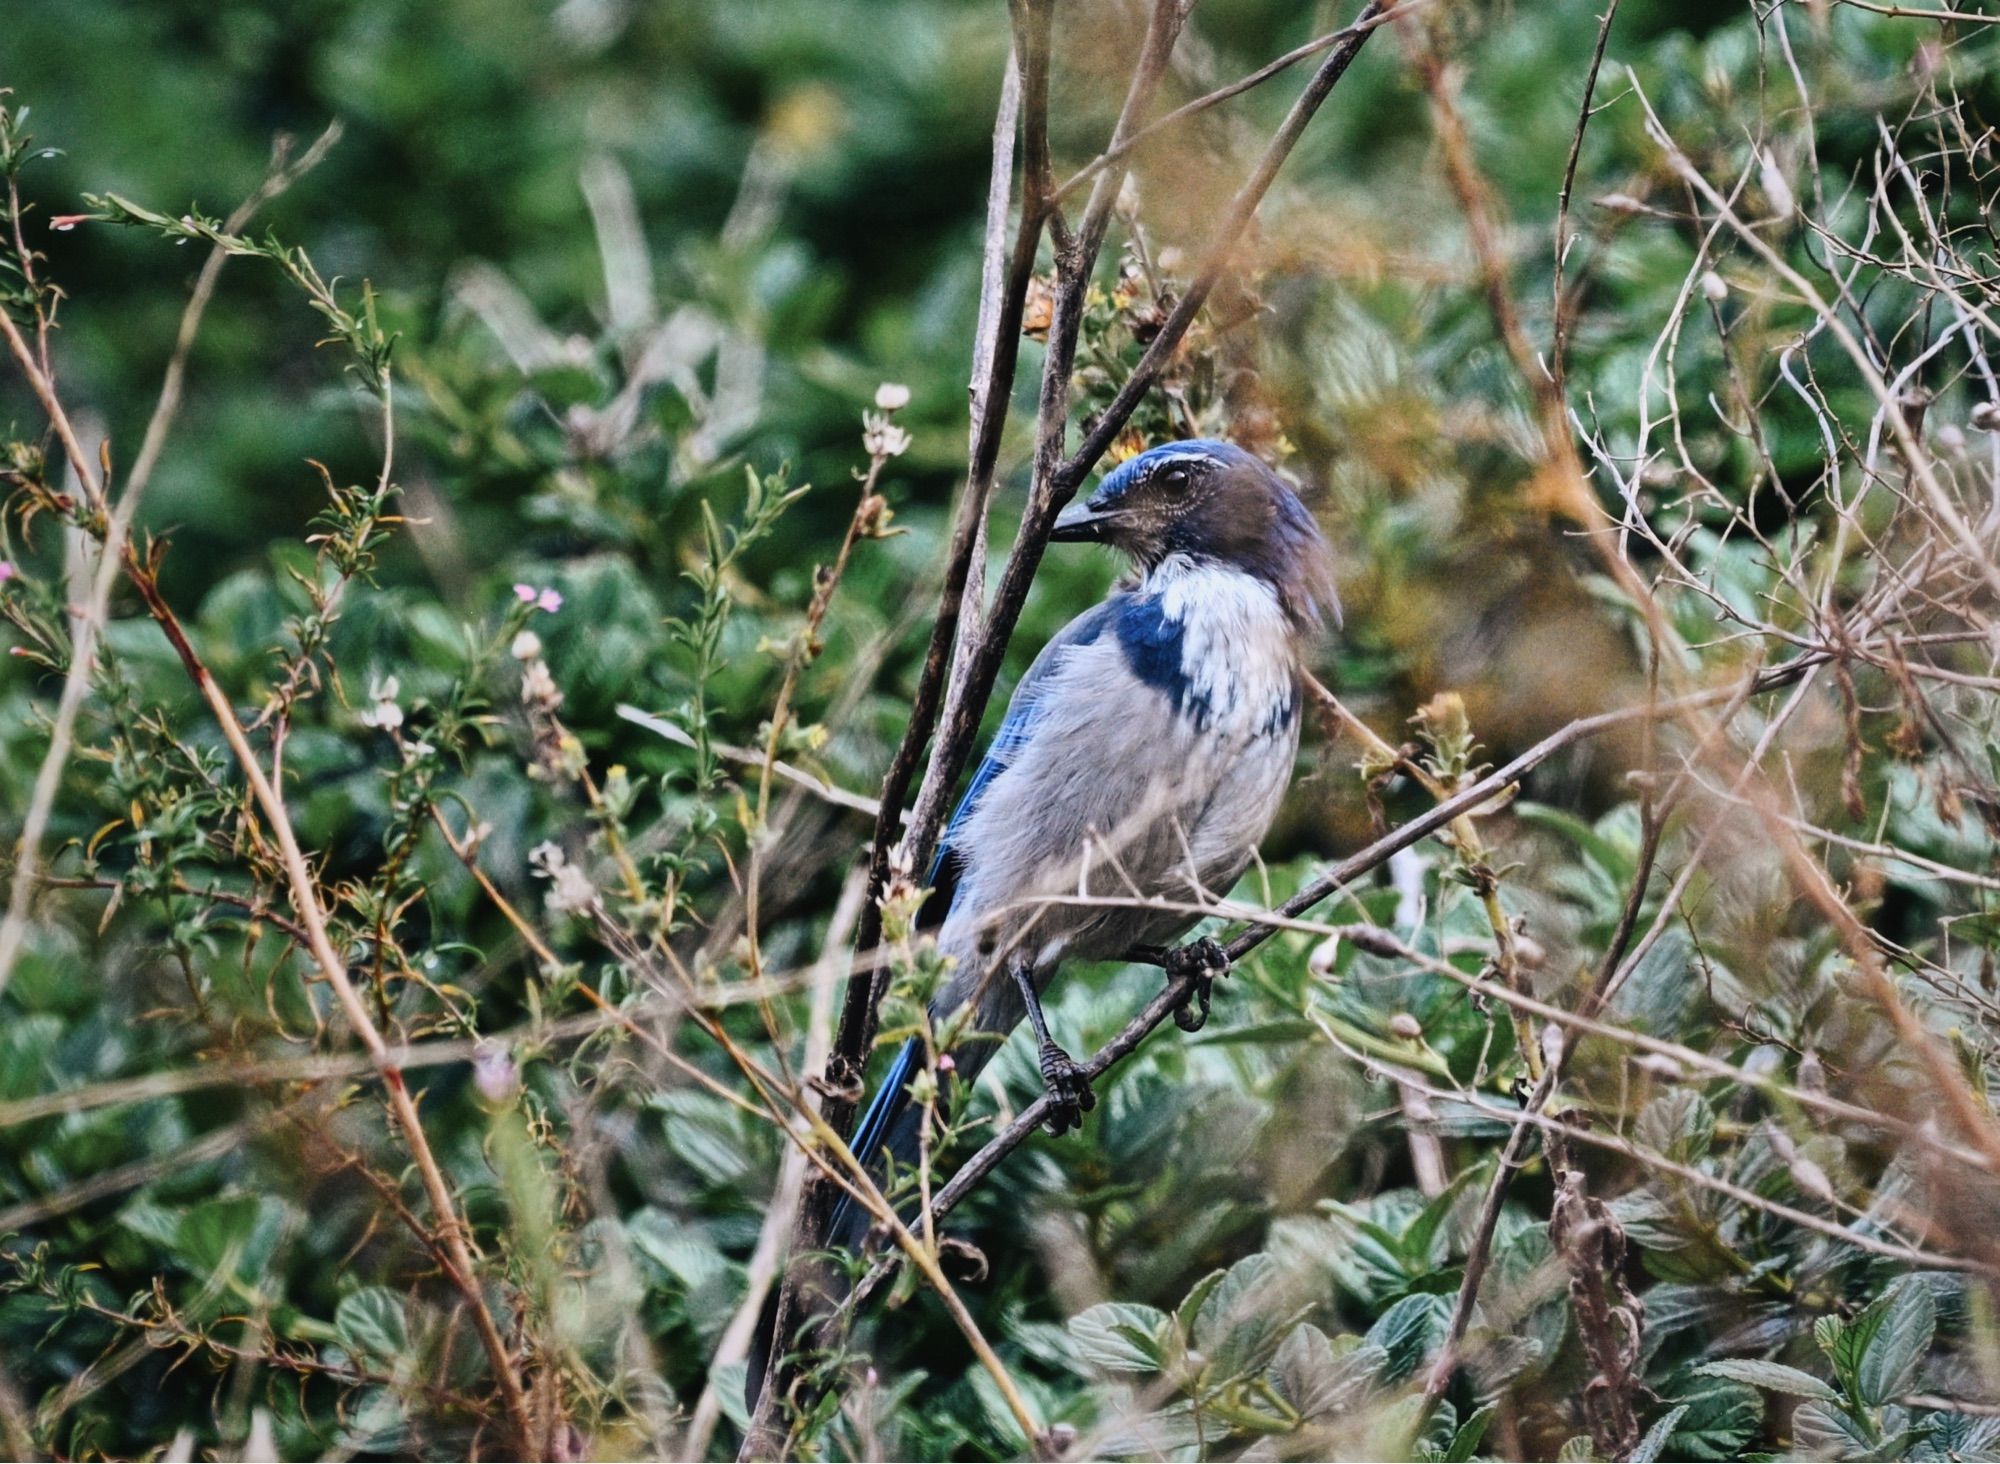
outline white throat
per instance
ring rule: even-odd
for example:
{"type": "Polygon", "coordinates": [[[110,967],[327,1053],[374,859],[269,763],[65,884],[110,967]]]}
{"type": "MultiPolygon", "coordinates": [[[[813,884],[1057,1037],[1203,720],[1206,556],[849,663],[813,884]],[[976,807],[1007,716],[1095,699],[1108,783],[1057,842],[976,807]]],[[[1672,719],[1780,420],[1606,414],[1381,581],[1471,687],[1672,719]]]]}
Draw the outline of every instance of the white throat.
{"type": "Polygon", "coordinates": [[[1190,704],[1199,720],[1223,735],[1248,739],[1289,732],[1297,711],[1297,650],[1291,626],[1274,589],[1260,577],[1221,563],[1173,553],[1145,575],[1140,592],[1157,599],[1163,619],[1180,628],[1181,666],[1190,704]]]}

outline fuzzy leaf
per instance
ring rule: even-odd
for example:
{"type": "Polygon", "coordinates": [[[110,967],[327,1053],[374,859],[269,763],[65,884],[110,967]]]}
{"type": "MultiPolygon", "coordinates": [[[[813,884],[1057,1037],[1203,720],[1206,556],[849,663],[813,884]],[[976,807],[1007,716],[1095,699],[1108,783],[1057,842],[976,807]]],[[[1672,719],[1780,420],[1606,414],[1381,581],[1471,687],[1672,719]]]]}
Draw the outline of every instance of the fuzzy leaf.
{"type": "Polygon", "coordinates": [[[1627,1457],[1628,1464],[1655,1464],[1679,1422],[1688,1411],[1687,1405],[1677,1405],[1669,1410],[1656,1421],[1627,1457]]]}
{"type": "Polygon", "coordinates": [[[1144,1374],[1158,1371],[1161,1355],[1160,1338],[1168,1319],[1166,1314],[1151,1306],[1129,1303],[1103,1303],[1087,1310],[1069,1321],[1069,1330],[1084,1361],[1106,1371],[1144,1374]]]}
{"type": "Polygon", "coordinates": [[[1883,1315],[1858,1363],[1855,1390],[1861,1401],[1872,1407],[1879,1407],[1913,1389],[1922,1363],[1930,1349],[1936,1326],[1935,1302],[1930,1287],[1920,1275],[1900,1279],[1892,1289],[1869,1309],[1883,1308],[1883,1315]]]}
{"type": "Polygon", "coordinates": [[[1695,1370],[1705,1375],[1726,1378],[1766,1390],[1799,1397],[1838,1402],[1840,1397],[1836,1390],[1818,1378],[1799,1369],[1771,1361],[1755,1359],[1723,1359],[1701,1365],[1695,1370]]]}
{"type": "Polygon", "coordinates": [[[402,1295],[386,1287],[368,1287],[344,1297],[335,1312],[334,1325],[343,1347],[358,1357],[381,1363],[392,1364],[404,1357],[410,1347],[405,1302],[402,1295]]]}

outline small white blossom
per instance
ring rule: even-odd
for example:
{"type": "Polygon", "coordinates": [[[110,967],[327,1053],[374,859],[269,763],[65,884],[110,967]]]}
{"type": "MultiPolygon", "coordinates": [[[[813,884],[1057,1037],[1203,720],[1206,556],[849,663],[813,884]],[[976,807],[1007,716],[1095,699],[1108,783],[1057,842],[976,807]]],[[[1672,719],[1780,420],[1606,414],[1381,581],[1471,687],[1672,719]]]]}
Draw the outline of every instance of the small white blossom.
{"type": "Polygon", "coordinates": [[[563,702],[563,695],[554,682],[546,662],[538,659],[527,662],[524,670],[521,695],[524,703],[532,708],[552,713],[560,708],[563,702]]]}
{"type": "Polygon", "coordinates": [[[911,399],[911,391],[907,386],[899,383],[884,382],[877,388],[874,398],[875,406],[885,412],[894,412],[907,406],[911,399]]]}
{"type": "Polygon", "coordinates": [[[912,440],[908,432],[892,423],[885,413],[863,412],[864,429],[863,444],[870,457],[887,458],[899,456],[909,448],[912,440]]]}
{"type": "Polygon", "coordinates": [[[361,715],[360,720],[365,725],[387,731],[395,731],[403,725],[404,715],[396,700],[400,691],[399,681],[395,676],[371,681],[369,696],[371,704],[361,715]]]}
{"type": "Polygon", "coordinates": [[[543,647],[540,638],[531,630],[523,629],[514,638],[510,646],[510,655],[517,661],[526,662],[536,660],[541,656],[543,647]]]}
{"type": "Polygon", "coordinates": [[[596,892],[584,870],[568,861],[560,846],[546,841],[530,851],[529,860],[538,875],[551,881],[552,887],[547,897],[548,908],[558,913],[580,913],[588,911],[596,902],[596,892]]]}
{"type": "Polygon", "coordinates": [[[1726,299],[1729,293],[1729,287],[1726,281],[1713,270],[1703,272],[1700,278],[1700,285],[1704,295],[1711,302],[1720,303],[1726,299]]]}

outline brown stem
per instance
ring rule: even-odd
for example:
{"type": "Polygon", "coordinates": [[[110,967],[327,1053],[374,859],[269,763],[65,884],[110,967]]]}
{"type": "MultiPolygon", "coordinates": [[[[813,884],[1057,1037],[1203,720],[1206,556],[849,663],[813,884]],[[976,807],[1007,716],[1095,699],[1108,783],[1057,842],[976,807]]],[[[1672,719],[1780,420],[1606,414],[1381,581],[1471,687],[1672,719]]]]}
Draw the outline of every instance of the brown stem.
{"type": "Polygon", "coordinates": [[[276,840],[296,918],[307,935],[309,949],[383,1082],[392,1116],[407,1145],[440,1228],[450,1279],[463,1297],[490,1360],[515,1439],[524,1457],[540,1457],[543,1451],[511,1354],[485,1301],[467,1230],[423,1129],[417,1106],[386,1039],[371,1017],[332,940],[313,876],[280,795],[270,782],[233,709],[188,640],[174,612],[161,595],[153,573],[128,543],[123,553],[126,575],[167,637],[224,735],[276,840]]]}
{"type": "MultiPolygon", "coordinates": [[[[141,499],[179,412],[190,354],[228,255],[218,244],[204,261],[179,321],[175,342],[140,447],[115,508],[107,508],[109,486],[88,457],[57,394],[48,359],[45,315],[37,309],[38,345],[33,353],[6,312],[0,310],[0,332],[55,430],[71,466],[105,527],[100,556],[83,612],[76,620],[69,667],[58,701],[48,749],[39,768],[23,824],[6,913],[0,924],[0,990],[4,990],[27,937],[29,905],[40,860],[40,848],[73,742],[75,726],[95,668],[97,641],[109,612],[110,598],[141,499]]],[[[229,216],[223,232],[238,233],[263,207],[324,158],[342,133],[336,122],[293,163],[280,148],[265,182],[229,216]]],[[[20,226],[18,199],[9,198],[18,240],[20,226]]],[[[22,243],[21,259],[30,258],[22,243]]]]}

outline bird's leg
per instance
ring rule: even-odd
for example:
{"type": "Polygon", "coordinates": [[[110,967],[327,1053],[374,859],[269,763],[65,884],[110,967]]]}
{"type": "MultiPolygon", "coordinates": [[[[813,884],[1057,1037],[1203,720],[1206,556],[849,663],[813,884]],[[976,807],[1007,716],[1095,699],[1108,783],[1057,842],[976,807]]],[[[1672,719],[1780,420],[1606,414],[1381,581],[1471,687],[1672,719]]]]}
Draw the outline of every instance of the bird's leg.
{"type": "Polygon", "coordinates": [[[1058,1136],[1073,1128],[1081,1130],[1082,1113],[1094,1108],[1096,1100],[1087,1071],[1054,1042],[1034,984],[1032,970],[1026,962],[1011,962],[1011,973],[1023,997],[1030,1022],[1038,1043],[1038,1065],[1055,1106],[1044,1126],[1050,1134],[1058,1136]]]}
{"type": "Polygon", "coordinates": [[[1184,1032],[1193,1033],[1204,1027],[1211,1011],[1212,988],[1215,977],[1229,972],[1231,962],[1224,948],[1212,938],[1203,938],[1166,950],[1162,963],[1170,979],[1177,980],[1192,976],[1195,982],[1191,996],[1173,1010],[1174,1021],[1184,1032]]]}

